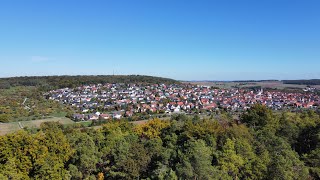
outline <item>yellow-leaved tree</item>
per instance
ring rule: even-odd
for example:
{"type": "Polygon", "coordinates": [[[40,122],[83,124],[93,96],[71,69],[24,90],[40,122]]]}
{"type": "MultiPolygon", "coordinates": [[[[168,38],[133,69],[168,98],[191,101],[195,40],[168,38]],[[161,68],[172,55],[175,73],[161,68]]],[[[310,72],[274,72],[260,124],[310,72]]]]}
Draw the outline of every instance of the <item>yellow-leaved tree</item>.
{"type": "Polygon", "coordinates": [[[161,130],[170,126],[170,122],[166,120],[161,120],[157,118],[158,119],[151,120],[144,124],[138,125],[135,127],[135,131],[138,135],[149,139],[158,138],[159,138],[160,134],[161,134],[161,130]]]}

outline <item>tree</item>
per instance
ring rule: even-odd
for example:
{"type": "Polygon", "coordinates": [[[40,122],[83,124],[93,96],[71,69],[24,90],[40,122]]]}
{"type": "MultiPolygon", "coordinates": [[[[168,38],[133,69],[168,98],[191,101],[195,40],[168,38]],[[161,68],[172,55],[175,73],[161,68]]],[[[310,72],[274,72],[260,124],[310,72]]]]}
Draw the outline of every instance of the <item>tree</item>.
{"type": "Polygon", "coordinates": [[[98,150],[98,148],[93,140],[93,138],[86,133],[78,131],[73,131],[72,133],[68,134],[67,138],[72,148],[75,149],[75,153],[69,161],[70,164],[73,165],[78,169],[76,169],[72,166],[70,167],[74,169],[75,170],[69,172],[74,172],[79,176],[78,174],[81,174],[81,178],[86,178],[93,174],[92,173],[96,171],[96,166],[100,159],[101,155],[98,150]]]}
{"type": "Polygon", "coordinates": [[[147,152],[143,145],[136,142],[135,137],[128,135],[130,136],[126,137],[123,137],[125,138],[119,141],[121,142],[116,143],[115,149],[112,150],[110,158],[114,160],[110,161],[107,173],[113,178],[119,179],[136,179],[140,177],[145,173],[146,173],[147,168],[150,161],[150,157],[147,152]]]}
{"type": "Polygon", "coordinates": [[[155,138],[159,138],[162,129],[166,128],[170,125],[169,121],[157,119],[153,119],[155,120],[151,120],[144,124],[136,126],[135,128],[135,132],[142,137],[148,138],[150,139],[155,138]]]}
{"type": "Polygon", "coordinates": [[[0,114],[0,122],[5,123],[9,122],[10,120],[10,116],[6,114],[0,114]]]}
{"type": "Polygon", "coordinates": [[[303,161],[300,161],[298,153],[292,150],[289,144],[285,140],[280,137],[278,137],[272,132],[266,130],[262,130],[257,132],[257,141],[261,142],[265,146],[268,151],[270,155],[270,161],[268,165],[268,173],[267,179],[305,179],[308,175],[308,169],[304,165],[303,161]]]}
{"type": "Polygon", "coordinates": [[[0,174],[1,173],[3,177],[3,179],[15,179],[20,180],[29,179],[29,177],[24,173],[20,171],[16,163],[17,161],[17,160],[13,158],[9,158],[5,164],[1,166],[0,174]]]}
{"type": "Polygon", "coordinates": [[[298,125],[300,121],[301,123],[301,118],[299,118],[295,115],[291,113],[282,113],[280,119],[279,124],[279,129],[277,130],[276,135],[281,137],[285,139],[291,146],[295,146],[293,145],[296,144],[298,136],[299,136],[300,130],[299,126],[298,125]]]}
{"type": "Polygon", "coordinates": [[[65,163],[69,160],[71,156],[74,152],[62,130],[60,128],[60,124],[54,123],[46,123],[41,125],[43,131],[39,132],[43,137],[42,144],[48,148],[47,156],[44,158],[34,175],[36,178],[43,179],[63,179],[68,176],[69,176],[69,172],[64,168],[65,163]]]}
{"type": "Polygon", "coordinates": [[[310,171],[311,176],[315,179],[320,179],[320,148],[318,148],[303,156],[304,163],[305,161],[306,166],[308,166],[310,171]]]}
{"type": "Polygon", "coordinates": [[[320,122],[319,125],[315,126],[310,126],[303,128],[298,136],[296,144],[294,146],[296,150],[299,154],[303,154],[308,153],[313,150],[320,146],[320,122]]]}
{"type": "Polygon", "coordinates": [[[236,153],[235,148],[235,144],[234,140],[228,139],[227,140],[224,146],[223,147],[221,154],[218,158],[218,164],[222,172],[229,175],[234,179],[238,179],[239,178],[240,170],[243,167],[244,163],[245,163],[243,158],[236,153]]]}
{"type": "Polygon", "coordinates": [[[97,180],[104,180],[104,174],[100,172],[99,174],[98,172],[98,175],[97,180]]]}
{"type": "Polygon", "coordinates": [[[251,107],[251,108],[246,111],[248,112],[243,113],[241,117],[241,122],[245,123],[249,127],[251,127],[255,129],[258,128],[262,128],[273,121],[274,119],[272,112],[272,111],[265,106],[260,104],[256,104],[251,107]]]}
{"type": "MultiPolygon", "coordinates": [[[[26,131],[20,131],[16,133],[4,136],[0,136],[0,173],[10,178],[25,179],[29,179],[28,174],[32,171],[33,165],[32,159],[30,156],[37,152],[37,149],[31,149],[33,143],[33,139],[26,131]]],[[[39,154],[40,158],[42,156],[39,154]]]]}

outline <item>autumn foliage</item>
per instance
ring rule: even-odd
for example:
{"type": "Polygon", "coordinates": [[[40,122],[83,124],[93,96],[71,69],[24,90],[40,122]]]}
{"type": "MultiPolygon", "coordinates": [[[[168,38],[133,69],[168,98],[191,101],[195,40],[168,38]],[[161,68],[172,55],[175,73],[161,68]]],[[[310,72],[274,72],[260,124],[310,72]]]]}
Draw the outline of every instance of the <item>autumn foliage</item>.
{"type": "Polygon", "coordinates": [[[172,116],[171,120],[154,119],[144,124],[136,125],[123,121],[116,121],[108,123],[98,130],[87,128],[75,128],[65,127],[57,123],[44,123],[38,131],[22,130],[16,133],[0,136],[0,179],[120,179],[230,179],[320,179],[320,115],[312,111],[296,113],[287,112],[275,113],[260,105],[256,105],[241,116],[241,123],[232,120],[232,116],[221,115],[219,119],[208,118],[190,117],[183,115],[172,116]]]}

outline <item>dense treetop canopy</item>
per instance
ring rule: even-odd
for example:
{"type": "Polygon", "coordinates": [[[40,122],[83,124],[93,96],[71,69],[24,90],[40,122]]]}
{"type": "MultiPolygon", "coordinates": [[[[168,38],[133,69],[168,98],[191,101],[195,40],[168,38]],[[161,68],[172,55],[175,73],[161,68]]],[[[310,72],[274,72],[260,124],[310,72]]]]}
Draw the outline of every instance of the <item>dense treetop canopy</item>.
{"type": "Polygon", "coordinates": [[[233,121],[232,116],[224,115],[218,120],[212,118],[189,117],[182,114],[173,115],[171,120],[164,120],[154,119],[144,124],[136,125],[123,121],[111,121],[97,130],[75,126],[63,126],[58,123],[44,123],[39,130],[22,130],[17,133],[0,136],[0,178],[5,179],[200,179],[281,179],[285,180],[296,179],[320,179],[320,160],[319,156],[320,148],[320,115],[312,111],[308,111],[301,113],[293,113],[287,112],[275,113],[260,105],[256,105],[241,116],[242,122],[233,121]]]}

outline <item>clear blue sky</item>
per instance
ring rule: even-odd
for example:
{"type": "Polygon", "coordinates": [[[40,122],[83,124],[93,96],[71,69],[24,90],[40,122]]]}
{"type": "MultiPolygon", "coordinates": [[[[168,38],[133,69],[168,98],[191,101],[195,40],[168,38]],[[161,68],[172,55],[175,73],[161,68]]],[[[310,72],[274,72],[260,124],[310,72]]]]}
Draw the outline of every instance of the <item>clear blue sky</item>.
{"type": "Polygon", "coordinates": [[[233,80],[256,79],[301,79],[320,78],[320,0],[314,0],[140,0],[3,0],[0,3],[0,77],[35,75],[52,75],[113,74],[140,74],[160,76],[183,80],[233,80]]]}

